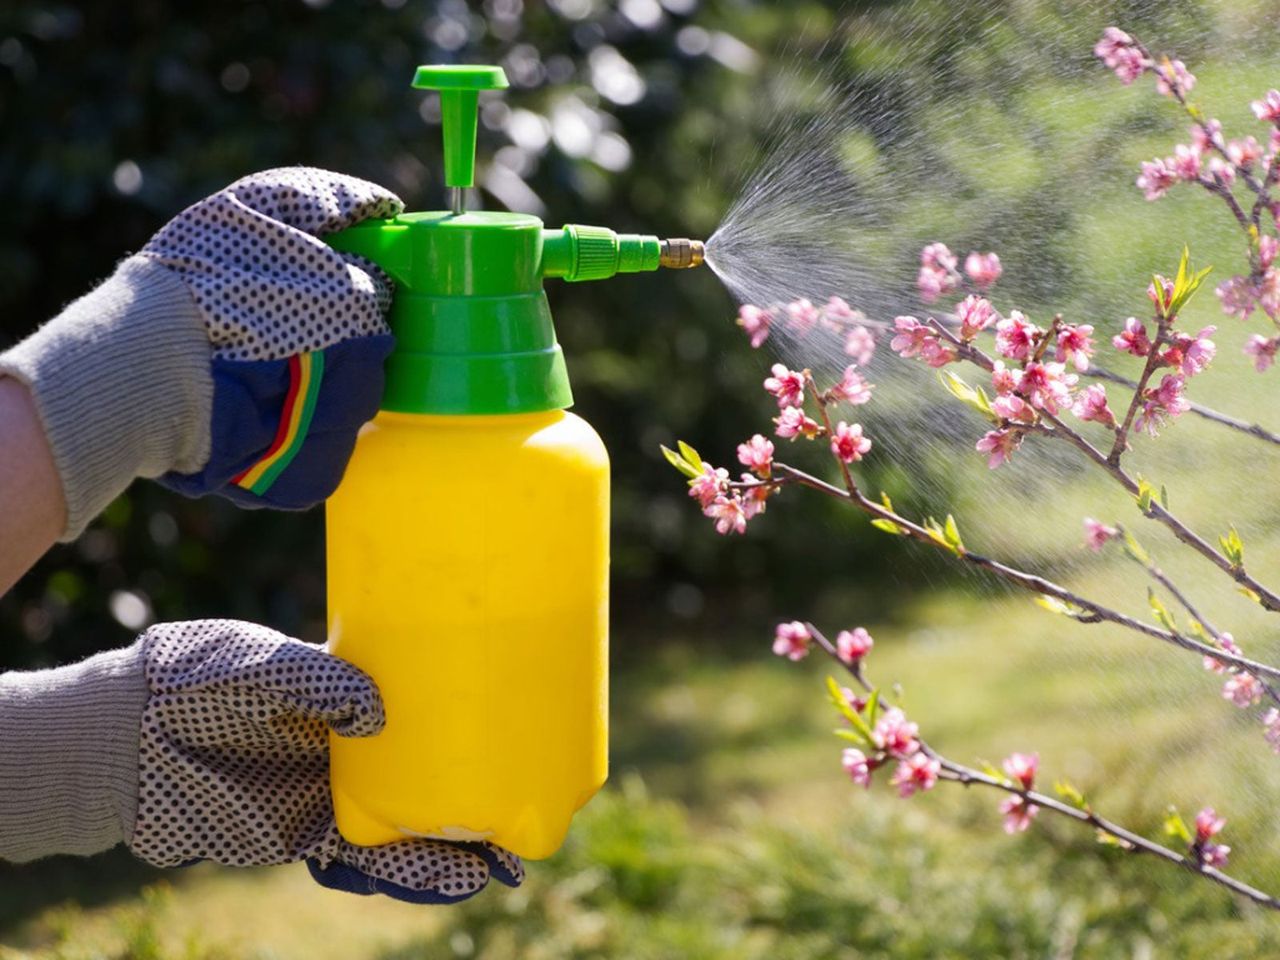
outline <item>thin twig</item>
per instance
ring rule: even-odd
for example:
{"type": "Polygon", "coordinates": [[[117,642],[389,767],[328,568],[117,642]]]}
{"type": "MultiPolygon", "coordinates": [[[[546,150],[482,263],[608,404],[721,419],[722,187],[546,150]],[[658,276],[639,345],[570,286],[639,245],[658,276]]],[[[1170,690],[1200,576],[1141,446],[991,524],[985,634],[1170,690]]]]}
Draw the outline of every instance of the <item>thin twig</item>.
{"type": "MultiPolygon", "coordinates": [[[[1120,841],[1125,849],[1134,853],[1146,853],[1207,879],[1272,910],[1280,910],[1280,899],[1199,861],[1146,838],[1096,813],[1089,807],[1080,808],[1038,791],[1024,788],[1012,782],[998,778],[948,759],[918,737],[919,750],[938,762],[947,775],[938,777],[967,787],[979,785],[1020,797],[1026,803],[1032,803],[1048,811],[1087,825],[1120,841]]],[[[865,676],[860,662],[849,663],[840,658],[836,647],[812,623],[804,623],[809,634],[830,657],[851,675],[864,691],[871,693],[876,689],[865,676]]]]}

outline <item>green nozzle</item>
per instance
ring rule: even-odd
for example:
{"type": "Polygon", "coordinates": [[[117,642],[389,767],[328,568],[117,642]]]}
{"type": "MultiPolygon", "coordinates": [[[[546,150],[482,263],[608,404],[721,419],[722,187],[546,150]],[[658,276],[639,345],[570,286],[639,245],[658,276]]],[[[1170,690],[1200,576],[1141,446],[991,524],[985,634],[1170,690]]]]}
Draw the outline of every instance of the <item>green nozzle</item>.
{"type": "Polygon", "coordinates": [[[432,65],[418,67],[412,84],[414,88],[438,90],[440,94],[446,185],[455,188],[468,188],[474,185],[478,95],[481,90],[504,89],[509,85],[502,67],[466,65],[432,65]]]}

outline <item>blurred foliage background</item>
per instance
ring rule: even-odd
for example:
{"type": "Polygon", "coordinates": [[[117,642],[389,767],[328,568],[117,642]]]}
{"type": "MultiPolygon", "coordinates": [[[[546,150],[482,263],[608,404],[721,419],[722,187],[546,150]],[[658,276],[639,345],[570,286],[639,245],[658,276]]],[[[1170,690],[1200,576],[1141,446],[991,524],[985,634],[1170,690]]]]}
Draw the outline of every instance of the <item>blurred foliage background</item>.
{"type": "MultiPolygon", "coordinates": [[[[1096,850],[1087,834],[1050,826],[1006,843],[988,798],[934,794],[898,805],[883,791],[852,794],[839,771],[816,663],[790,671],[768,657],[773,617],[866,623],[877,636],[877,675],[906,682],[914,715],[962,760],[1028,749],[1154,836],[1166,801],[1225,807],[1243,876],[1280,887],[1280,844],[1271,825],[1280,780],[1262,743],[1207,679],[1114,632],[1062,623],[962,577],[817,498],[787,497],[732,543],[714,535],[656,449],[681,437],[721,463],[770,413],[757,385],[772,355],[752,352],[730,321],[736,305],[708,270],[548,288],[581,413],[603,434],[614,461],[614,786],[584,812],[563,855],[533,869],[524,892],[488,894],[460,911],[420,911],[317,891],[302,871],[184,871],[161,876],[120,855],[0,870],[0,956],[65,958],[586,957],[1254,957],[1280,955],[1280,926],[1209,889],[1096,850]]],[[[843,4],[801,0],[323,0],[64,3],[10,0],[0,13],[0,349],[92,285],[181,207],[256,169],[301,162],[358,174],[391,186],[415,209],[441,206],[438,118],[408,80],[417,62],[492,61],[505,66],[513,89],[483,103],[479,205],[665,235],[709,236],[767,149],[839,109],[840,156],[874,216],[865,247],[883,272],[909,277],[920,241],[999,249],[1018,304],[1110,327],[1143,308],[1143,276],[1170,268],[1184,240],[1223,277],[1238,269],[1242,246],[1221,213],[1188,191],[1148,205],[1132,184],[1138,161],[1169,152],[1185,124],[1144,82],[1124,89],[1088,55],[1103,26],[1116,22],[1182,57],[1201,79],[1195,97],[1236,132],[1254,132],[1246,102],[1280,81],[1280,0],[865,0],[843,4]]],[[[248,513],[138,483],[74,544],[56,548],[0,604],[0,667],[50,665],[128,641],[149,620],[217,616],[250,618],[316,641],[324,637],[323,515],[248,513]]],[[[955,509],[967,541],[1140,612],[1145,599],[1118,562],[1081,563],[1079,515],[1133,507],[1050,454],[1026,452],[1018,468],[995,475],[949,438],[978,428],[940,415],[948,403],[930,380],[884,382],[866,422],[889,456],[867,461],[868,479],[910,512],[955,509]],[[993,494],[1018,497],[1019,508],[993,515],[993,494]]],[[[1261,570],[1280,567],[1280,502],[1258,489],[1271,453],[1183,421],[1175,444],[1145,445],[1136,454],[1195,522],[1237,522],[1261,570]]],[[[1195,398],[1265,421],[1275,396],[1238,353],[1244,333],[1233,325],[1195,398]]],[[[1253,631],[1250,652],[1279,655],[1274,633],[1224,589],[1208,596],[1205,612],[1253,631]]],[[[1203,568],[1159,551],[1170,572],[1201,585],[1203,568]]],[[[1222,323],[1212,296],[1202,295],[1194,319],[1222,323]]]]}

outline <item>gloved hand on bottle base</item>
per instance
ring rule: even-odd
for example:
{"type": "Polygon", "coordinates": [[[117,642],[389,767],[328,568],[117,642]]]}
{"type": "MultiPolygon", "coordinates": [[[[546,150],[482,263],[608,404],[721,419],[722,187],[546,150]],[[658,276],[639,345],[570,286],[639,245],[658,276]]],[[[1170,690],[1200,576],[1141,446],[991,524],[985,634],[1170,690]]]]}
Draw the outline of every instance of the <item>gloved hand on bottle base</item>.
{"type": "Polygon", "coordinates": [[[123,841],[136,856],[157,867],[174,867],[205,860],[233,866],[260,866],[305,860],[315,878],[325,886],[362,894],[381,893],[415,903],[451,903],[477,894],[492,877],[512,887],[523,880],[523,867],[513,854],[487,843],[412,839],[370,849],[347,844],[335,827],[328,777],[328,731],[355,738],[378,734],[385,722],[381,699],[372,681],[357,668],[313,646],[260,626],[227,619],[155,625],[128,648],[100,654],[73,666],[32,673],[7,673],[0,681],[0,858],[20,862],[56,853],[93,854],[123,841]]]}
{"type": "MultiPolygon", "coordinates": [[[[319,237],[369,218],[396,215],[403,204],[384,188],[347,176],[298,166],[246,177],[179,214],[99,286],[0,358],[0,553],[1,593],[54,539],[71,540],[136,477],[152,477],[186,495],[218,493],[242,505],[300,509],[323,501],[338,485],[360,428],[376,411],[383,387],[382,364],[394,343],[385,319],[392,283],[373,263],[333,251],[319,237]],[[5,453],[30,461],[24,471],[5,471],[5,453]],[[25,516],[58,518],[38,531],[25,516]],[[31,482],[44,468],[57,484],[31,482]]],[[[162,867],[207,860],[245,866],[305,860],[320,884],[357,893],[381,893],[412,902],[451,903],[477,893],[491,877],[514,887],[524,876],[518,857],[487,843],[412,839],[373,849],[343,841],[334,824],[328,780],[328,730],[343,736],[374,736],[385,721],[373,680],[343,660],[266,628],[233,621],[197,621],[152,627],[131,646],[54,670],[0,675],[0,859],[22,862],[58,853],[89,855],[124,841],[139,858],[162,867]]]]}

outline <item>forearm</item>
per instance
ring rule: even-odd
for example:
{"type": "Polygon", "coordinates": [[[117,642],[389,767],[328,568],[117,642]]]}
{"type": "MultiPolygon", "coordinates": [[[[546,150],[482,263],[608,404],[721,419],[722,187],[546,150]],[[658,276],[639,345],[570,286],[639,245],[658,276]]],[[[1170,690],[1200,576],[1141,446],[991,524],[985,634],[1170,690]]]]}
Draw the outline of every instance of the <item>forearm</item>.
{"type": "Polygon", "coordinates": [[[27,387],[15,380],[0,375],[0,595],[4,594],[57,539],[66,525],[66,508],[61,484],[52,455],[27,387]]]}
{"type": "Polygon", "coordinates": [[[140,726],[147,698],[143,645],[136,643],[129,648],[107,652],[70,666],[35,672],[13,672],[0,675],[0,860],[23,862],[55,854],[90,855],[107,849],[130,838],[137,812],[140,726]]]}

